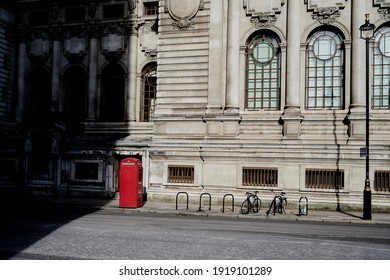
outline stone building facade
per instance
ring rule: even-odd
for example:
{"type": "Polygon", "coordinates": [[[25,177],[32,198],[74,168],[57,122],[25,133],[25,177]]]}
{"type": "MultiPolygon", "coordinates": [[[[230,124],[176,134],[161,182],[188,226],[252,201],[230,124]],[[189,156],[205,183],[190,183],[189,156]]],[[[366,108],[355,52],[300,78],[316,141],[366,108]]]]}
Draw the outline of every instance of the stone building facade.
{"type": "Polygon", "coordinates": [[[3,187],[18,187],[28,192],[47,192],[64,195],[95,194],[111,196],[118,192],[119,161],[125,158],[134,157],[142,160],[144,171],[143,182],[149,200],[173,199],[178,192],[185,191],[195,198],[202,193],[209,193],[219,199],[228,193],[243,197],[246,191],[258,190],[265,200],[284,190],[294,200],[306,195],[313,203],[361,206],[365,175],[365,161],[361,154],[365,141],[366,48],[359,31],[367,13],[376,28],[369,50],[370,90],[370,174],[374,207],[389,207],[390,175],[390,1],[384,0],[325,1],[305,0],[223,0],[33,1],[5,1],[1,8],[0,40],[7,41],[0,50],[0,63],[13,65],[15,71],[2,71],[0,85],[2,134],[1,165],[6,172],[0,172],[3,187]],[[5,35],[13,32],[12,40],[5,35]]]}

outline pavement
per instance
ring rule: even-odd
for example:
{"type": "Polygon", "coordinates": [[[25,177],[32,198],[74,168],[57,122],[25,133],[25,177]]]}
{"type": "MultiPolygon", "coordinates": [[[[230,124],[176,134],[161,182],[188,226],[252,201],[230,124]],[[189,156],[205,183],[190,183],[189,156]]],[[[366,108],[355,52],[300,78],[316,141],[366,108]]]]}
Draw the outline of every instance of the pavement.
{"type": "Polygon", "coordinates": [[[390,225],[390,213],[372,213],[372,220],[363,220],[361,212],[353,212],[310,210],[310,204],[307,210],[307,215],[299,215],[299,209],[287,209],[285,214],[266,214],[268,208],[262,207],[258,213],[254,213],[244,214],[240,213],[240,207],[235,206],[233,210],[231,205],[225,206],[224,212],[221,205],[211,205],[211,210],[208,205],[202,205],[200,210],[198,204],[188,203],[188,209],[186,203],[182,203],[153,201],[146,201],[142,207],[136,208],[123,208],[119,207],[119,198],[110,199],[71,197],[29,197],[24,199],[31,203],[37,203],[41,205],[49,204],[67,207],[86,208],[93,211],[109,210],[112,211],[119,211],[123,213],[142,213],[170,215],[196,216],[247,219],[272,220],[277,221],[297,221],[320,222],[345,223],[376,224],[390,225]]]}

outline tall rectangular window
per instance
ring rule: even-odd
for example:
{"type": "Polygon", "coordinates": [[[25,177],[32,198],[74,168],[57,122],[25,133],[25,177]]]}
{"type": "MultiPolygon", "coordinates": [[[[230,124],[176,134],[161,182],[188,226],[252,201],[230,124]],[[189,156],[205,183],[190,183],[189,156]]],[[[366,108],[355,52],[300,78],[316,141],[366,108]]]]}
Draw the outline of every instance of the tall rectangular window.
{"type": "Polygon", "coordinates": [[[344,80],[343,76],[344,66],[344,51],[342,38],[336,33],[329,31],[318,31],[310,36],[306,54],[306,109],[344,109],[344,80]]]}
{"type": "Polygon", "coordinates": [[[251,111],[260,110],[279,110],[280,104],[280,73],[281,69],[280,65],[281,61],[280,59],[281,55],[279,44],[279,42],[276,37],[265,35],[260,35],[253,38],[248,45],[247,49],[246,90],[246,109],[251,111]]]}
{"type": "Polygon", "coordinates": [[[390,27],[386,27],[381,29],[376,33],[374,49],[373,50],[373,69],[372,92],[372,109],[390,109],[390,27]]]}

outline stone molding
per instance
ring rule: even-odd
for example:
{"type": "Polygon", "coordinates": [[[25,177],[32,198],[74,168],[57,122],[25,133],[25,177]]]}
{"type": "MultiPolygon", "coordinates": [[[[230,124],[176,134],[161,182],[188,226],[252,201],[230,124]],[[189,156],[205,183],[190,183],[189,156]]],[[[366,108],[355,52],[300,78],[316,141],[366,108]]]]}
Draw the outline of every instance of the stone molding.
{"type": "Polygon", "coordinates": [[[174,21],[173,21],[172,25],[175,29],[183,31],[193,29],[195,22],[191,19],[195,17],[199,10],[202,10],[204,7],[204,0],[164,0],[164,9],[165,13],[169,13],[169,14],[174,21]]]}
{"type": "Polygon", "coordinates": [[[328,25],[334,23],[340,15],[340,9],[345,8],[345,2],[349,0],[340,1],[342,0],[306,0],[304,1],[307,6],[307,10],[312,12],[312,18],[318,22],[323,25],[328,25]]]}
{"type": "Polygon", "coordinates": [[[281,13],[282,8],[285,4],[285,0],[274,1],[272,0],[259,1],[251,0],[243,0],[243,6],[246,11],[246,15],[251,17],[250,21],[254,27],[258,28],[265,27],[269,27],[274,25],[277,19],[276,15],[281,13]]]}

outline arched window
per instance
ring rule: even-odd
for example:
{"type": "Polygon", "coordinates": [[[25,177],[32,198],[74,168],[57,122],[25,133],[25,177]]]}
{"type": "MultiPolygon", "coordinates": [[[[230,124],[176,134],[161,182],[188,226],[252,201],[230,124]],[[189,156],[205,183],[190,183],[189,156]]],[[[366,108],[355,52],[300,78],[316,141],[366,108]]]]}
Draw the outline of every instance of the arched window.
{"type": "Polygon", "coordinates": [[[246,57],[246,102],[245,106],[247,110],[280,110],[280,100],[281,54],[279,40],[274,36],[266,34],[261,34],[252,39],[247,46],[246,57]]]}
{"type": "Polygon", "coordinates": [[[156,104],[157,79],[157,67],[156,63],[152,63],[147,65],[144,69],[142,73],[143,89],[143,102],[142,106],[141,115],[142,121],[147,122],[151,121],[152,116],[153,117],[156,104]]]}
{"type": "Polygon", "coordinates": [[[29,104],[28,109],[28,113],[30,117],[41,119],[46,119],[51,111],[51,78],[49,72],[45,69],[41,67],[37,67],[30,72],[27,79],[28,81],[28,102],[29,104]]]}
{"type": "Polygon", "coordinates": [[[323,30],[313,33],[309,38],[306,53],[306,109],[344,109],[344,47],[342,38],[339,34],[328,30],[323,30]]]}
{"type": "Polygon", "coordinates": [[[385,27],[378,30],[375,35],[375,44],[373,52],[373,88],[372,105],[373,109],[390,109],[390,27],[385,27]]]}
{"type": "Polygon", "coordinates": [[[76,121],[81,121],[85,120],[86,116],[87,83],[87,79],[85,71],[80,67],[76,66],[72,66],[65,72],[64,77],[64,83],[65,103],[65,112],[68,118],[72,119],[76,121]]]}
{"type": "Polygon", "coordinates": [[[125,74],[123,69],[119,65],[115,64],[111,64],[105,68],[102,73],[101,88],[100,118],[101,121],[110,122],[123,122],[125,115],[125,79],[124,81],[125,74]]]}

